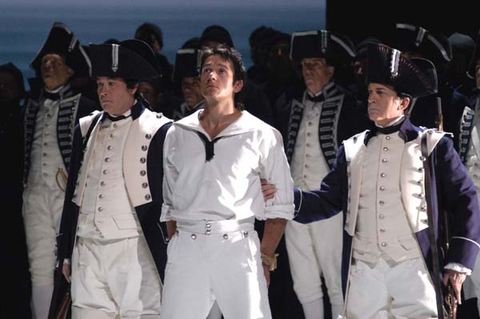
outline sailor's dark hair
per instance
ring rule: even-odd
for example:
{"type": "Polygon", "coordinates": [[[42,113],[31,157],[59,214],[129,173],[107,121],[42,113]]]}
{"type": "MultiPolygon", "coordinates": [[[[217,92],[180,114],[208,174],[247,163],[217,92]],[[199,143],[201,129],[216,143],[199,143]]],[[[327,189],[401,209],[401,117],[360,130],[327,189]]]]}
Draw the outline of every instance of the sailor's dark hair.
{"type": "MultiPolygon", "coordinates": [[[[233,82],[242,80],[245,84],[247,72],[242,60],[241,55],[235,48],[229,46],[223,45],[213,48],[203,48],[201,57],[200,72],[203,68],[203,66],[208,57],[213,56],[220,56],[223,60],[227,61],[231,61],[233,66],[233,82]]],[[[235,106],[239,109],[243,109],[243,104],[241,101],[241,92],[238,92],[235,96],[235,106]]]]}

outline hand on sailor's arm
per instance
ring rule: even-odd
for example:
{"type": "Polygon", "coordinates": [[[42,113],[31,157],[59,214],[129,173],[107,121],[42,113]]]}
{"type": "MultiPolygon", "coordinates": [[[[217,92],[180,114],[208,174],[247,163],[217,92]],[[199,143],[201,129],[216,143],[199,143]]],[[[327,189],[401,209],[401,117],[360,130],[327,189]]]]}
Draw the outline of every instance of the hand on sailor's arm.
{"type": "Polygon", "coordinates": [[[262,191],[262,192],[264,199],[265,202],[270,199],[273,199],[277,190],[276,189],[275,185],[268,183],[269,182],[265,179],[261,179],[262,191]]]}
{"type": "Polygon", "coordinates": [[[168,237],[167,240],[170,241],[170,240],[173,236],[175,233],[177,228],[176,221],[172,220],[168,220],[166,223],[167,229],[167,233],[168,237]]]}
{"type": "Polygon", "coordinates": [[[63,264],[62,267],[62,272],[64,276],[69,283],[71,282],[70,264],[70,260],[69,259],[65,259],[63,264]]]}

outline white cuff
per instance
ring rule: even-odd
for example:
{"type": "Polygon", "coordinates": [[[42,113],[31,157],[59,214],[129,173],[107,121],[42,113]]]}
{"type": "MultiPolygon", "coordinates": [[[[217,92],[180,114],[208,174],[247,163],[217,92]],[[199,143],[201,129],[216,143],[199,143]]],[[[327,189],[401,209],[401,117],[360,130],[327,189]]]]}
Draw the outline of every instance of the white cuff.
{"type": "Polygon", "coordinates": [[[162,204],[162,209],[160,219],[161,222],[165,222],[172,219],[171,216],[171,211],[173,210],[171,206],[164,204],[162,204]]]}
{"type": "Polygon", "coordinates": [[[457,272],[464,273],[466,273],[467,276],[471,275],[472,271],[472,270],[466,267],[461,264],[457,263],[449,263],[443,268],[453,270],[457,272]]]}
{"type": "Polygon", "coordinates": [[[290,205],[277,205],[265,207],[264,215],[264,219],[268,219],[281,218],[288,220],[292,220],[294,216],[293,212],[295,208],[293,204],[290,205]]]}

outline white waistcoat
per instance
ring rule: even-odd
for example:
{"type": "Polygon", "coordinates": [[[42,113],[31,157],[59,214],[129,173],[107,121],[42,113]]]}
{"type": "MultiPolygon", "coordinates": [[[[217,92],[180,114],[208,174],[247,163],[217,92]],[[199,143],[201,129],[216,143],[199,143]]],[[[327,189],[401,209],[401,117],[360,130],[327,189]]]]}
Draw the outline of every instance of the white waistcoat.
{"type": "Polygon", "coordinates": [[[115,122],[105,121],[96,135],[95,147],[92,158],[89,162],[84,195],[82,200],[77,232],[77,236],[98,239],[112,239],[136,237],[141,233],[141,228],[133,207],[130,202],[123,177],[122,160],[125,143],[132,121],[131,117],[124,120],[115,122]]]}
{"type": "MultiPolygon", "coordinates": [[[[60,167],[65,173],[66,171],[58,144],[57,135],[57,121],[59,105],[59,101],[53,101],[47,98],[41,106],[37,114],[31,154],[31,171],[41,173],[41,175],[46,184],[52,189],[58,189],[56,178],[56,174],[60,167]]],[[[65,180],[59,179],[60,186],[64,188],[65,186],[65,180]]]]}
{"type": "MultiPolygon", "coordinates": [[[[421,132],[417,138],[406,143],[401,155],[400,176],[399,182],[401,194],[401,198],[407,218],[413,233],[418,232],[428,227],[426,204],[424,196],[425,192],[424,185],[425,180],[421,150],[421,132]]],[[[357,223],[357,219],[360,199],[361,184],[363,179],[363,174],[365,154],[368,148],[364,143],[365,137],[367,130],[352,137],[344,142],[347,165],[348,181],[349,191],[345,230],[350,236],[354,236],[357,223]]],[[[427,143],[428,153],[430,154],[438,142],[445,134],[444,132],[439,132],[428,130],[427,143]]]]}
{"type": "MultiPolygon", "coordinates": [[[[305,107],[299,129],[292,158],[291,169],[292,177],[294,181],[294,186],[306,190],[318,189],[323,178],[330,170],[324,157],[320,146],[318,130],[321,112],[321,106],[316,105],[311,101],[307,101],[304,97],[304,103],[305,107]]],[[[320,104],[324,102],[318,102],[320,104]]]]}
{"type": "Polygon", "coordinates": [[[379,134],[370,139],[364,159],[362,185],[360,192],[357,221],[353,247],[353,257],[367,262],[376,263],[380,257],[397,262],[420,257],[421,253],[407,219],[407,215],[403,206],[400,188],[401,162],[405,144],[398,132],[387,135],[379,134]]]}
{"type": "MultiPolygon", "coordinates": [[[[123,152],[121,152],[121,169],[124,179],[120,182],[124,183],[129,200],[131,204],[129,207],[137,207],[152,202],[152,198],[148,181],[147,158],[148,152],[152,139],[158,130],[171,120],[159,114],[145,110],[140,117],[134,120],[131,124],[124,145],[123,152]]],[[[78,172],[77,185],[73,197],[73,201],[80,207],[85,196],[87,185],[87,175],[94,159],[94,154],[93,150],[97,147],[96,137],[100,130],[101,122],[99,119],[96,123],[92,123],[95,116],[99,112],[93,112],[91,115],[80,119],[80,126],[82,134],[85,137],[91,125],[95,125],[86,144],[82,168],[78,172]]],[[[131,222],[123,222],[120,217],[115,222],[118,228],[132,226],[131,222]]]]}

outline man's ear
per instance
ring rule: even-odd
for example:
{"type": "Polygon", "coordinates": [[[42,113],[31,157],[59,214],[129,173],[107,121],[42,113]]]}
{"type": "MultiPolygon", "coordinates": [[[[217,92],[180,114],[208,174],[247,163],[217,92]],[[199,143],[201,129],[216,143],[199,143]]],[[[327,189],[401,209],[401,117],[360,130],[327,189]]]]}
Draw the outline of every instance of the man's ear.
{"type": "Polygon", "coordinates": [[[138,90],[139,88],[139,83],[138,83],[136,84],[135,84],[133,88],[129,89],[128,89],[131,93],[133,97],[138,90]]]}
{"type": "Polygon", "coordinates": [[[333,66],[327,66],[326,72],[328,77],[329,82],[330,82],[335,72],[335,67],[333,66]]]}
{"type": "Polygon", "coordinates": [[[67,74],[68,78],[72,77],[74,74],[75,73],[74,70],[67,66],[66,69],[67,74]]]}
{"type": "Polygon", "coordinates": [[[405,97],[401,98],[401,102],[399,106],[399,108],[403,111],[405,111],[409,106],[412,99],[411,98],[407,96],[408,97],[405,97]]]}
{"type": "Polygon", "coordinates": [[[234,91],[234,93],[236,93],[240,92],[243,87],[244,83],[243,80],[236,80],[238,81],[234,81],[233,87],[234,91]]]}

